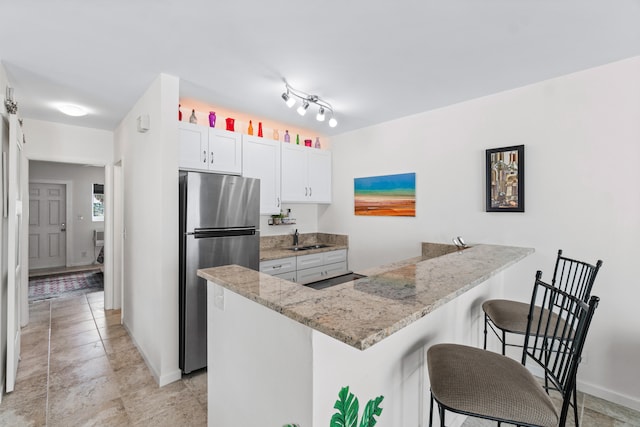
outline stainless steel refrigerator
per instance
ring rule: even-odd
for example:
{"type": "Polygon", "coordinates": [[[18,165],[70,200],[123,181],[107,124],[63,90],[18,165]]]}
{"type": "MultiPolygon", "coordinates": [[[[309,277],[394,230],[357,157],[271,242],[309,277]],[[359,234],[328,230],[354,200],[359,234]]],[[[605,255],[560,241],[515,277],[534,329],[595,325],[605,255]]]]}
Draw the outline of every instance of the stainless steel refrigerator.
{"type": "Polygon", "coordinates": [[[180,236],[179,253],[180,259],[179,278],[180,368],[184,374],[207,366],[207,296],[206,281],[195,274],[198,269],[232,264],[236,264],[257,270],[259,269],[259,221],[260,181],[257,179],[226,175],[181,171],[179,175],[179,209],[180,236]]]}

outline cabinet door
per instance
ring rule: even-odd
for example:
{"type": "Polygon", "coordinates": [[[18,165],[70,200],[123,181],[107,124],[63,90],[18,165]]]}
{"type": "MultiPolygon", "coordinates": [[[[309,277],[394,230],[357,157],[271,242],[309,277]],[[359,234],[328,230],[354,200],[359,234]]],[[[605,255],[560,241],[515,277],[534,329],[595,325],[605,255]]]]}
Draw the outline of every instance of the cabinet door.
{"type": "Polygon", "coordinates": [[[209,156],[208,163],[208,169],[211,171],[233,174],[241,174],[242,170],[242,157],[241,134],[219,129],[209,128],[208,141],[209,156]]]}
{"type": "Polygon", "coordinates": [[[294,271],[290,272],[281,274],[276,274],[272,276],[277,277],[278,277],[291,282],[297,282],[297,275],[296,271],[294,271]]]}
{"type": "Polygon", "coordinates": [[[242,154],[243,172],[243,176],[260,179],[260,214],[264,215],[279,214],[281,206],[280,185],[280,176],[281,172],[280,161],[280,142],[272,140],[245,135],[242,138],[243,149],[242,154]]]}
{"type": "Polygon", "coordinates": [[[306,284],[318,281],[326,278],[324,274],[325,269],[323,265],[318,267],[309,268],[302,270],[297,270],[297,283],[302,284],[306,284]]]}
{"type": "Polygon", "coordinates": [[[307,151],[311,149],[307,147],[288,144],[282,144],[282,186],[282,202],[309,202],[308,192],[309,193],[307,174],[307,151]]]}
{"type": "Polygon", "coordinates": [[[208,161],[209,157],[208,146],[208,128],[189,123],[179,122],[179,154],[180,152],[179,165],[179,169],[200,170],[208,170],[208,161]]]}
{"type": "Polygon", "coordinates": [[[322,272],[323,279],[339,276],[348,273],[347,264],[344,260],[343,262],[336,263],[325,265],[322,272]]]}
{"type": "Polygon", "coordinates": [[[331,203],[332,191],[331,183],[332,163],[331,152],[314,149],[308,152],[308,178],[309,200],[318,203],[331,203]]]}

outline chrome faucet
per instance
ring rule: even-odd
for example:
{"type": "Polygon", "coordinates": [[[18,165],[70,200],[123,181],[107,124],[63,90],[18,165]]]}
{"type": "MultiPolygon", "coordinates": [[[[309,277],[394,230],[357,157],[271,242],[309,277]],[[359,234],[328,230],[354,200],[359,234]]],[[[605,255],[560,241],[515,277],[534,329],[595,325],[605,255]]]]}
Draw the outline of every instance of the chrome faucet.
{"type": "Polygon", "coordinates": [[[299,242],[299,234],[297,229],[296,229],[293,235],[293,246],[298,246],[299,242]]]}

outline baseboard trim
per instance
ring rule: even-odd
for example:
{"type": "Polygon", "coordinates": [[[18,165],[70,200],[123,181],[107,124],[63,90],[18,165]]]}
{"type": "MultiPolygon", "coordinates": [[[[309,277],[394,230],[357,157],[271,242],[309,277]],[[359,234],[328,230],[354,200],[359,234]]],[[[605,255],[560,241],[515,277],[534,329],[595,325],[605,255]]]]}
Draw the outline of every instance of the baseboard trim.
{"type": "Polygon", "coordinates": [[[160,377],[158,381],[159,385],[159,387],[162,387],[171,383],[179,380],[182,378],[182,374],[180,369],[178,369],[174,371],[161,376],[160,377]]]}
{"type": "MultiPolygon", "coordinates": [[[[640,400],[594,385],[594,384],[578,380],[578,391],[586,393],[597,398],[603,399],[616,404],[638,411],[640,411],[640,400]]],[[[533,365],[527,365],[527,367],[533,375],[542,378],[544,375],[544,371],[539,366],[533,365]]]]}
{"type": "Polygon", "coordinates": [[[181,373],[180,369],[173,371],[163,375],[160,375],[149,361],[149,359],[143,350],[134,337],[130,330],[124,322],[122,325],[125,329],[129,335],[136,348],[139,352],[159,387],[162,387],[176,381],[181,379],[181,373]]]}
{"type": "Polygon", "coordinates": [[[637,411],[640,411],[640,400],[634,398],[620,393],[597,386],[587,382],[578,381],[578,390],[599,398],[606,400],[637,411]]]}

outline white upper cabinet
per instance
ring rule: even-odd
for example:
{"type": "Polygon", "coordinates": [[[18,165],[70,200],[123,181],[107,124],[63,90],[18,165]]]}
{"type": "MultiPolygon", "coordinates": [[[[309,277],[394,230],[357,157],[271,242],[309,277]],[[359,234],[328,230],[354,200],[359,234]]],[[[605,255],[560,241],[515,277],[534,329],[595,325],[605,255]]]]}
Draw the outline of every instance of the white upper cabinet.
{"type": "Polygon", "coordinates": [[[297,145],[282,144],[282,202],[291,202],[331,203],[331,152],[297,145]]]}
{"type": "Polygon", "coordinates": [[[242,142],[243,148],[242,150],[243,176],[247,177],[260,179],[260,214],[266,215],[279,214],[281,209],[280,178],[281,174],[280,151],[280,142],[273,140],[247,135],[242,135],[242,142]]]}
{"type": "Polygon", "coordinates": [[[242,174],[242,155],[241,134],[184,122],[179,122],[179,134],[180,158],[179,165],[181,169],[196,170],[234,174],[242,174]]]}

